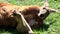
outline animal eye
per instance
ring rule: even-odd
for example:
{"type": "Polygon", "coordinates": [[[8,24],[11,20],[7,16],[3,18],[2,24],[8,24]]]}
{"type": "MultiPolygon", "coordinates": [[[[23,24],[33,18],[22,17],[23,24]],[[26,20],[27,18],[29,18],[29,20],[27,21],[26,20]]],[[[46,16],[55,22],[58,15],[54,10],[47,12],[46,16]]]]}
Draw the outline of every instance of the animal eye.
{"type": "Polygon", "coordinates": [[[45,7],[42,9],[47,9],[45,7]]]}

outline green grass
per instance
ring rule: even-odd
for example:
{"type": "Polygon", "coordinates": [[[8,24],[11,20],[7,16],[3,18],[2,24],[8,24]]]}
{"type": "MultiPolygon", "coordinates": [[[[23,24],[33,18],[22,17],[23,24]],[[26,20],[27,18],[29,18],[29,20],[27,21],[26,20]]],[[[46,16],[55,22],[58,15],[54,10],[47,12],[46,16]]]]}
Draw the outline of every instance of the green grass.
{"type": "MultiPolygon", "coordinates": [[[[38,30],[39,29],[34,29],[32,30],[36,33],[34,34],[60,34],[60,13],[51,13],[44,21],[44,23],[47,25],[45,25],[41,28],[38,30]],[[51,23],[51,24],[50,25],[50,23],[51,23]]],[[[0,2],[6,2],[17,5],[21,6],[32,5],[37,5],[42,6],[43,4],[43,0],[0,0],[0,2]]],[[[59,7],[60,1],[60,0],[55,1],[53,0],[48,0],[50,7],[55,9],[59,7]]],[[[9,34],[13,33],[16,34],[17,33],[16,30],[12,29],[10,30],[12,31],[7,30],[7,31],[4,29],[0,28],[0,33],[5,34],[9,34]]]]}

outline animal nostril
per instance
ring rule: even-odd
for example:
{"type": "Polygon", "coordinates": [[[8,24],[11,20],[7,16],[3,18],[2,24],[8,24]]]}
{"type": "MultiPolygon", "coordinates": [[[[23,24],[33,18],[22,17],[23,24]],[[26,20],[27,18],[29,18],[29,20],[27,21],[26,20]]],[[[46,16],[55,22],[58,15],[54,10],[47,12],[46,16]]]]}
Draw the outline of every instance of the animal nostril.
{"type": "Polygon", "coordinates": [[[41,14],[40,17],[44,17],[44,14],[41,14]]]}

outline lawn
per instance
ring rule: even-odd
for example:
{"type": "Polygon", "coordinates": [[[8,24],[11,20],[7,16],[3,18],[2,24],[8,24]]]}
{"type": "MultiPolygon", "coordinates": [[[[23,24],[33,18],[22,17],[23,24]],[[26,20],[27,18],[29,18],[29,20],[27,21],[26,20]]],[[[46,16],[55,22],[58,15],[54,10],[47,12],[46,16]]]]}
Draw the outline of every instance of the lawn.
{"type": "MultiPolygon", "coordinates": [[[[60,34],[60,13],[50,13],[50,15],[44,20],[44,24],[46,24],[41,27],[41,28],[38,29],[33,29],[33,30],[35,34],[60,34]]],[[[26,5],[39,5],[39,6],[42,6],[43,5],[43,0],[0,0],[0,2],[7,2],[7,3],[10,3],[15,5],[19,5],[19,6],[26,6],[26,5]]],[[[0,28],[0,34],[19,34],[15,29],[11,29],[9,30],[9,28],[7,29],[6,28],[0,28]]],[[[49,4],[51,8],[57,9],[59,7],[59,4],[60,4],[60,0],[48,0],[49,4]]],[[[21,34],[21,33],[20,34],[21,34]]]]}

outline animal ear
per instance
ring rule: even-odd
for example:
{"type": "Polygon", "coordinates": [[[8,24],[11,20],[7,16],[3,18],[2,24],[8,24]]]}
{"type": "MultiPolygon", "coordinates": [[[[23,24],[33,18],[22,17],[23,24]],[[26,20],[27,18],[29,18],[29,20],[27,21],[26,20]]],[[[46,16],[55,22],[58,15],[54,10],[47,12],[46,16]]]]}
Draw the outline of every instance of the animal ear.
{"type": "Polygon", "coordinates": [[[44,7],[49,7],[49,4],[47,0],[44,0],[44,7]]]}
{"type": "Polygon", "coordinates": [[[58,12],[58,10],[49,8],[49,12],[58,12]]]}
{"type": "Polygon", "coordinates": [[[55,9],[49,8],[49,4],[47,0],[44,0],[44,6],[42,7],[44,7],[50,11],[51,12],[57,12],[59,11],[55,9]]]}

